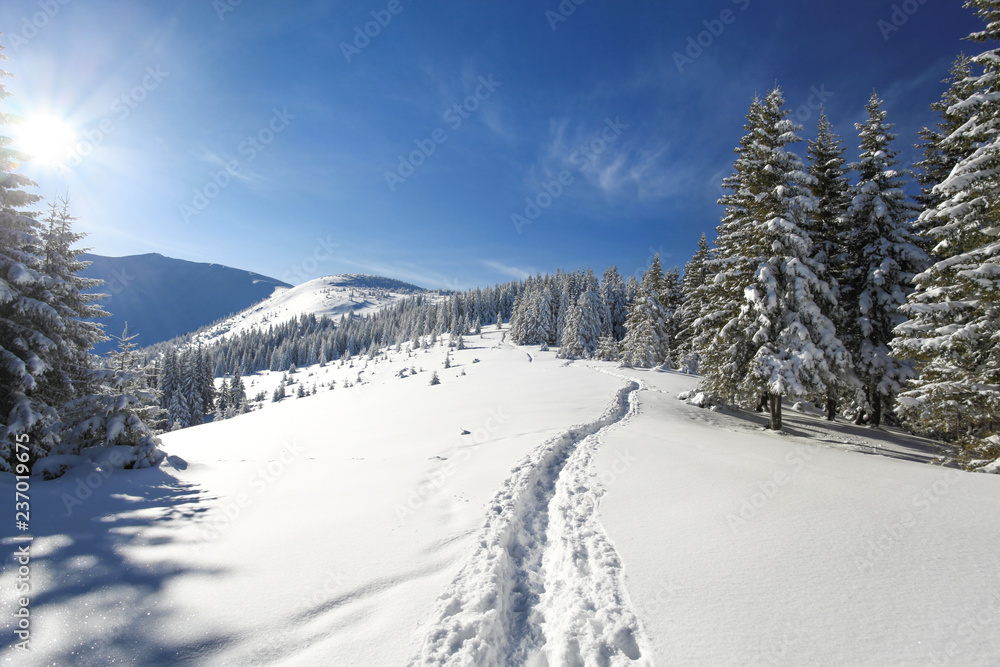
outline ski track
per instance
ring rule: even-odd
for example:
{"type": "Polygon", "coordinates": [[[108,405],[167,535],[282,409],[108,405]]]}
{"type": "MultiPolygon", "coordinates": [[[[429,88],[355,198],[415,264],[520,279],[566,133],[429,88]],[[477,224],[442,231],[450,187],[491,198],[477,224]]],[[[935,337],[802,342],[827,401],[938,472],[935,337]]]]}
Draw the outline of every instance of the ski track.
{"type": "Polygon", "coordinates": [[[602,490],[589,466],[600,445],[600,432],[630,418],[637,412],[639,383],[627,377],[628,383],[617,391],[614,399],[601,417],[546,440],[517,464],[488,505],[485,525],[480,529],[478,547],[437,603],[425,629],[421,647],[409,665],[558,666],[650,664],[648,644],[625,587],[622,563],[596,515],[602,490]]]}

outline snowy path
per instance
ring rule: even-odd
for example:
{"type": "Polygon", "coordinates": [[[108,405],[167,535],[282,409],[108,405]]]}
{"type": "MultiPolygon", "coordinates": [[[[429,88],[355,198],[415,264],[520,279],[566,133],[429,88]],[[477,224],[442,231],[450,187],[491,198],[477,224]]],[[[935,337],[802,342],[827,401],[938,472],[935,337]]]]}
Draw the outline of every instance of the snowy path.
{"type": "Polygon", "coordinates": [[[600,495],[590,464],[602,433],[636,414],[638,382],[630,381],[617,392],[606,412],[596,420],[570,429],[546,441],[517,464],[490,503],[485,526],[480,531],[478,548],[437,604],[418,655],[410,665],[544,665],[629,664],[642,658],[645,641],[637,616],[631,611],[620,560],[595,515],[600,495]]]}

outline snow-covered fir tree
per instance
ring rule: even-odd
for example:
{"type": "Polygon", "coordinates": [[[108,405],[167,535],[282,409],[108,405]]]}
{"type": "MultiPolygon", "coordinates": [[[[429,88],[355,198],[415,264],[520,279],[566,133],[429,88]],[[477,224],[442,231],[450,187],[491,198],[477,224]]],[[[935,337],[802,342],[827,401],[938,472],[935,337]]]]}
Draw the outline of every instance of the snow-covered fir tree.
{"type": "MultiPolygon", "coordinates": [[[[53,427],[58,419],[57,406],[45,402],[46,371],[56,362],[59,351],[66,348],[61,336],[66,327],[61,315],[48,304],[53,281],[43,273],[43,229],[25,210],[41,198],[23,189],[35,185],[31,180],[15,171],[18,165],[27,160],[27,156],[10,148],[11,139],[5,133],[14,118],[0,106],[0,471],[13,471],[16,437],[28,435],[30,464],[47,454],[57,442],[53,427]]],[[[0,69],[0,105],[4,104],[9,95],[1,80],[10,74],[0,69]]],[[[0,59],[7,59],[0,49],[0,59]]]]}
{"type": "MultiPolygon", "coordinates": [[[[909,319],[898,327],[893,347],[900,356],[913,358],[919,363],[919,375],[900,396],[899,404],[905,418],[924,431],[959,440],[972,451],[988,451],[987,439],[1000,433],[1000,245],[1000,108],[1000,49],[993,47],[970,59],[972,74],[963,86],[966,96],[945,109],[944,126],[961,123],[960,129],[938,139],[941,154],[959,158],[946,178],[933,188],[932,195],[941,201],[922,211],[919,218],[920,231],[935,243],[931,250],[936,262],[914,278],[915,288],[902,310],[909,319]]],[[[995,44],[1000,37],[1000,1],[970,0],[965,5],[975,11],[987,28],[969,36],[974,41],[995,44]]],[[[998,455],[994,443],[990,456],[998,455]]]]}
{"type": "Polygon", "coordinates": [[[237,412],[241,414],[246,411],[247,403],[247,395],[239,365],[234,365],[232,372],[232,377],[230,383],[230,394],[231,404],[237,412]]]}
{"type": "MultiPolygon", "coordinates": [[[[949,85],[940,100],[931,104],[931,108],[941,116],[934,128],[921,128],[918,133],[922,141],[918,146],[922,152],[923,158],[915,164],[917,179],[921,186],[921,194],[916,197],[921,210],[935,209],[946,197],[942,191],[935,191],[935,187],[946,179],[971,146],[971,140],[962,129],[975,112],[975,106],[962,104],[974,92],[975,79],[972,75],[972,63],[966,55],[960,54],[953,63],[948,76],[942,83],[949,85]]],[[[914,230],[923,237],[922,229],[918,220],[914,230]]],[[[927,239],[928,248],[935,245],[932,239],[927,239]]],[[[932,219],[925,219],[933,229],[932,219]]]]}
{"type": "Polygon", "coordinates": [[[680,321],[679,312],[683,303],[683,293],[681,276],[676,266],[670,270],[665,272],[661,283],[660,294],[660,299],[663,305],[666,316],[666,333],[671,351],[671,361],[680,360],[674,348],[679,337],[680,321]]]}
{"type": "Polygon", "coordinates": [[[630,275],[626,282],[625,296],[626,310],[630,308],[639,290],[639,282],[635,275],[630,275]]]}
{"type": "Polygon", "coordinates": [[[628,312],[628,303],[626,297],[626,285],[618,271],[616,265],[605,269],[600,286],[600,293],[603,301],[607,319],[602,326],[603,335],[610,335],[616,340],[620,340],[624,337],[625,331],[624,327],[628,312]]]}
{"type": "Polygon", "coordinates": [[[155,418],[160,409],[157,403],[155,394],[148,390],[135,352],[134,335],[129,336],[126,324],[122,336],[113,338],[118,341],[118,349],[111,353],[108,366],[91,370],[94,392],[71,400],[65,407],[67,422],[74,425],[57,449],[59,454],[78,454],[91,447],[119,447],[124,468],[146,468],[157,464],[164,457],[158,448],[160,443],[146,423],[146,419],[155,418]]]}
{"type": "Polygon", "coordinates": [[[907,318],[899,312],[906,299],[914,275],[925,267],[927,259],[911,229],[909,221],[915,210],[903,190],[905,179],[897,167],[896,152],[890,145],[895,138],[880,99],[874,93],[867,104],[868,122],[856,124],[860,134],[860,160],[852,166],[859,175],[847,216],[847,232],[843,234],[841,244],[847,256],[847,266],[841,279],[845,317],[840,333],[852,356],[855,372],[862,384],[866,420],[876,427],[881,423],[883,404],[896,396],[905,380],[913,375],[912,362],[895,357],[889,346],[893,337],[893,329],[907,318]]]}
{"type": "Polygon", "coordinates": [[[670,346],[668,337],[669,315],[662,298],[664,275],[658,253],[644,275],[630,308],[625,327],[626,333],[621,346],[623,364],[632,367],[647,368],[668,362],[670,358],[670,346]]]}
{"type": "Polygon", "coordinates": [[[781,429],[781,396],[825,393],[827,385],[848,369],[848,356],[827,313],[837,303],[807,230],[816,202],[809,188],[812,182],[799,157],[788,148],[797,141],[800,128],[788,119],[781,91],[776,88],[763,100],[755,99],[750,107],[733,174],[725,179],[724,186],[732,192],[719,200],[726,208],[709,268],[717,275],[707,288],[697,328],[704,332],[706,342],[702,362],[705,389],[730,400],[752,403],[767,394],[771,429],[781,429]]]}
{"type": "MultiPolygon", "coordinates": [[[[814,246],[814,254],[817,262],[825,266],[829,284],[838,300],[827,314],[834,323],[842,338],[850,322],[840,292],[840,286],[844,280],[848,256],[845,249],[846,237],[850,228],[847,214],[851,198],[851,188],[848,178],[842,141],[834,132],[825,112],[821,108],[816,139],[808,142],[808,173],[813,178],[810,188],[817,202],[809,229],[814,246]]],[[[837,376],[828,382],[824,403],[827,419],[832,421],[835,417],[841,397],[855,395],[857,387],[852,377],[837,376]]]]}
{"type": "Polygon", "coordinates": [[[78,258],[85,250],[76,246],[87,235],[73,231],[76,218],[70,214],[68,198],[51,201],[48,215],[44,218],[42,271],[50,281],[45,302],[60,315],[64,328],[61,333],[62,345],[53,349],[40,394],[44,401],[54,406],[59,406],[79,393],[86,393],[93,357],[91,350],[98,343],[107,339],[101,327],[95,320],[108,314],[96,303],[106,295],[92,293],[93,289],[101,285],[102,281],[78,275],[91,263],[78,258]]]}
{"type": "Polygon", "coordinates": [[[619,343],[613,336],[606,335],[599,338],[597,349],[593,357],[598,360],[616,362],[621,360],[621,351],[619,343]]]}
{"type": "Polygon", "coordinates": [[[680,308],[675,315],[677,334],[672,346],[680,367],[691,372],[697,372],[700,345],[695,339],[695,329],[694,324],[700,314],[702,289],[709,277],[707,264],[711,250],[704,232],[699,240],[698,247],[691,259],[686,263],[681,286],[682,295],[680,308]]]}
{"type": "Polygon", "coordinates": [[[597,348],[602,329],[601,312],[603,308],[603,302],[598,292],[591,288],[579,295],[576,302],[568,314],[562,336],[558,356],[562,358],[585,358],[593,355],[597,348]]]}

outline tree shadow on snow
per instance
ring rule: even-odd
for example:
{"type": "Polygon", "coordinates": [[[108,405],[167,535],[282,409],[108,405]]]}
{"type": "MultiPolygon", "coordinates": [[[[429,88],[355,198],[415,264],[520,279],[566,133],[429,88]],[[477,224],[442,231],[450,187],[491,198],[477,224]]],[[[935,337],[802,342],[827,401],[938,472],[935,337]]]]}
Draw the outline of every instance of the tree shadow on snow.
{"type": "MultiPolygon", "coordinates": [[[[943,463],[942,459],[952,452],[947,445],[919,436],[908,433],[898,428],[884,425],[876,428],[865,425],[858,425],[840,416],[833,422],[827,421],[823,415],[791,410],[786,403],[782,410],[782,434],[802,438],[810,442],[871,455],[875,455],[923,463],[943,463]]],[[[768,418],[765,414],[742,410],[726,409],[722,413],[763,429],[767,428],[768,418]]]]}
{"type": "MultiPolygon", "coordinates": [[[[32,533],[35,537],[31,561],[31,648],[36,657],[44,656],[47,664],[80,665],[132,664],[150,666],[183,663],[208,655],[228,642],[230,638],[206,633],[197,642],[175,643],[165,638],[173,633],[190,636],[199,629],[183,627],[188,619],[179,617],[167,604],[166,589],[177,576],[194,574],[217,575],[226,573],[221,568],[194,568],[187,562],[164,560],[159,556],[168,546],[197,546],[180,531],[205,511],[206,494],[196,485],[177,479],[167,467],[142,470],[116,471],[85,494],[86,475],[72,475],[50,482],[32,481],[32,533]],[[137,558],[137,550],[156,546],[153,560],[137,558]]],[[[4,539],[0,551],[7,561],[20,544],[4,539]]]]}

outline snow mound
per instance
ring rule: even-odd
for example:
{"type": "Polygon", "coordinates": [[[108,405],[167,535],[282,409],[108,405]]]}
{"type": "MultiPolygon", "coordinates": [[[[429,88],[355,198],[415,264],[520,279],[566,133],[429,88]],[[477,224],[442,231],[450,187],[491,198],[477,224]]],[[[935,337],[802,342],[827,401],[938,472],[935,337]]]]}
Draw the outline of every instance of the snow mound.
{"type": "Polygon", "coordinates": [[[1000,474],[1000,457],[992,462],[980,467],[976,468],[976,471],[981,472],[987,473],[1000,474]]]}
{"type": "Polygon", "coordinates": [[[704,392],[700,392],[696,390],[688,390],[678,394],[677,398],[684,401],[688,404],[703,408],[708,407],[715,407],[709,395],[704,392]]]}

